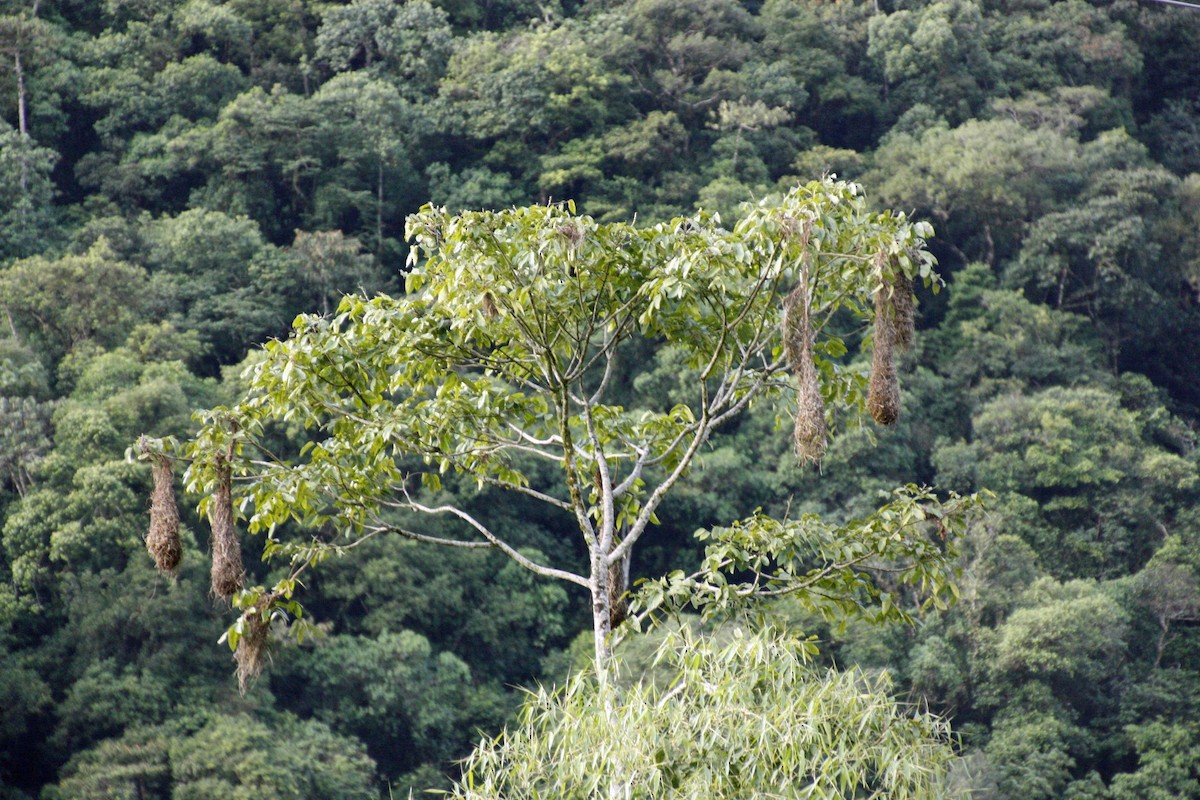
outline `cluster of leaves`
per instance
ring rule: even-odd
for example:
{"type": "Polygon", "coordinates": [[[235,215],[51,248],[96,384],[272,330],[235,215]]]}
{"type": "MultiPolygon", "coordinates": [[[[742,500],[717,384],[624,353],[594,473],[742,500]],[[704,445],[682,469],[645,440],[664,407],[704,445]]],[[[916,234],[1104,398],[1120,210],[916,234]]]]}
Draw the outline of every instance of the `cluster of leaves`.
{"type": "Polygon", "coordinates": [[[869,517],[836,525],[811,512],[793,520],[778,520],[758,514],[729,527],[698,531],[697,539],[709,542],[697,573],[685,576],[682,570],[642,586],[637,603],[651,613],[665,604],[668,608],[693,607],[711,615],[738,609],[749,599],[791,598],[834,625],[852,617],[874,623],[914,623],[915,615],[932,608],[944,611],[957,600],[958,539],[970,509],[979,507],[980,498],[952,496],[943,503],[929,490],[910,485],[895,492],[893,501],[874,511],[869,517]],[[916,608],[897,604],[889,588],[916,587],[921,598],[916,608]],[[889,575],[884,585],[873,572],[881,569],[889,575]]]}

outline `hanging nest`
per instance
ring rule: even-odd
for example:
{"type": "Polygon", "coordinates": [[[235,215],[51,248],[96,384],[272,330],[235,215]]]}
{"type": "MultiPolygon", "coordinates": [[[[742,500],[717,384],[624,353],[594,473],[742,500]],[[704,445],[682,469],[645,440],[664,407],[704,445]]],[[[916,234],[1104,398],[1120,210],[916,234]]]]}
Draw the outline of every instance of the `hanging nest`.
{"type": "Polygon", "coordinates": [[[797,408],[793,431],[793,443],[795,452],[800,461],[819,462],[823,457],[826,450],[828,429],[825,419],[823,398],[821,398],[815,365],[810,361],[797,376],[798,385],[797,408]]]}
{"type": "Polygon", "coordinates": [[[211,588],[213,594],[220,597],[229,598],[244,586],[244,572],[240,545],[234,525],[231,490],[231,469],[227,460],[220,458],[217,467],[218,478],[216,491],[212,497],[209,513],[212,532],[212,555],[211,588]]]}
{"type": "Polygon", "coordinates": [[[804,270],[799,285],[785,298],[782,324],[785,354],[797,381],[797,410],[793,432],[793,444],[796,455],[803,462],[819,462],[825,453],[828,432],[818,376],[812,353],[813,332],[811,326],[806,270],[804,270]]]}
{"type": "Polygon", "coordinates": [[[270,624],[270,607],[275,598],[275,594],[266,594],[254,606],[242,615],[243,628],[234,653],[239,690],[244,695],[250,681],[260,675],[269,656],[268,647],[270,624]]]}
{"type": "Polygon", "coordinates": [[[490,320],[500,315],[494,299],[490,291],[485,291],[482,297],[482,311],[485,317],[490,320]]]}
{"type": "Polygon", "coordinates": [[[868,411],[874,420],[883,425],[893,425],[898,418],[900,410],[900,393],[894,353],[897,342],[897,329],[892,311],[892,305],[886,283],[876,294],[875,305],[875,328],[872,363],[867,403],[868,411]]]}
{"type": "Polygon", "coordinates": [[[890,283],[890,295],[889,299],[894,330],[894,345],[902,351],[906,351],[911,347],[915,326],[915,299],[911,279],[901,271],[897,271],[890,283]]]}
{"type": "Polygon", "coordinates": [[[583,241],[585,237],[585,233],[581,226],[573,220],[568,220],[556,228],[558,233],[568,240],[571,247],[578,247],[583,241]]]}
{"type": "Polygon", "coordinates": [[[175,496],[173,474],[168,458],[161,454],[154,454],[150,456],[154,486],[151,497],[150,523],[145,542],[147,550],[154,559],[158,570],[167,573],[173,572],[179,564],[182,556],[182,547],[179,532],[179,515],[175,496]]]}

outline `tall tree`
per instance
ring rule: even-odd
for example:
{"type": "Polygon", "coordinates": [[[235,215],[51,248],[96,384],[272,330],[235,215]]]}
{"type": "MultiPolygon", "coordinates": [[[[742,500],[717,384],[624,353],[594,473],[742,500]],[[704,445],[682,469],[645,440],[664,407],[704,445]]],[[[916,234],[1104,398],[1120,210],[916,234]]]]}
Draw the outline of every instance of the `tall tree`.
{"type": "MultiPolygon", "coordinates": [[[[267,618],[298,610],[291,598],[299,572],[368,536],[391,534],[448,546],[497,549],[530,571],[582,587],[591,599],[596,666],[603,682],[632,550],[656,521],[656,513],[715,430],[752,403],[789,396],[788,370],[799,374],[796,450],[806,459],[820,459],[827,423],[825,405],[870,409],[885,422],[895,418],[895,374],[889,355],[904,321],[913,279],[936,280],[922,245],[930,227],[890,212],[870,213],[858,186],[826,179],[752,209],[732,231],[703,216],[641,229],[625,224],[600,225],[557,205],[455,215],[429,206],[408,221],[414,247],[406,297],[345,298],[335,318],[302,317],[287,342],[270,342],[254,369],[247,396],[232,408],[214,409],[188,448],[190,488],[212,497],[203,503],[215,523],[230,512],[231,473],[251,531],[267,534],[267,554],[291,559],[292,573],[269,590],[260,587],[235,596],[244,613],[229,637],[253,665],[267,618]],[[584,546],[584,567],[543,563],[497,535],[484,516],[436,497],[445,473],[463,474],[483,488],[523,496],[547,505],[584,546]],[[611,400],[627,348],[647,339],[677,348],[692,382],[692,398],[664,411],[628,411],[611,400]],[[875,320],[875,370],[867,397],[862,374],[837,363],[846,348],[830,321],[840,312],[875,320]],[[296,462],[270,456],[264,438],[275,421],[294,421],[313,432],[296,462]],[[282,534],[290,520],[343,535],[290,540],[282,534]],[[452,518],[462,533],[430,533],[422,517],[452,518]],[[539,463],[554,470],[536,481],[539,463]]],[[[945,554],[925,543],[924,519],[955,515],[926,493],[902,493],[893,503],[845,535],[808,517],[785,525],[758,516],[712,535],[728,544],[714,557],[766,571],[767,561],[789,565],[761,583],[779,595],[819,585],[849,601],[872,583],[860,565],[871,557],[896,560],[895,580],[926,581],[935,594],[946,590],[945,554]],[[811,552],[819,565],[806,574],[799,552],[811,552]],[[771,553],[754,562],[749,550],[771,553]]],[[[872,594],[889,611],[890,598],[872,594]]]]}
{"type": "Polygon", "coordinates": [[[31,6],[20,13],[0,16],[0,53],[6,58],[2,68],[12,73],[15,85],[18,117],[18,131],[23,138],[29,135],[28,84],[28,71],[32,63],[36,63],[39,56],[47,51],[47,46],[54,36],[54,29],[38,16],[42,0],[34,0],[31,6]]]}
{"type": "Polygon", "coordinates": [[[109,345],[120,343],[146,302],[138,289],[145,286],[146,274],[141,268],[117,259],[106,240],[100,238],[85,254],[68,256],[53,260],[38,256],[19,261],[0,273],[0,303],[12,324],[38,344],[43,351],[55,360],[73,347],[88,341],[109,345]]]}
{"type": "Polygon", "coordinates": [[[30,136],[13,129],[0,119],[0,264],[15,258],[33,256],[42,251],[53,228],[55,213],[52,204],[54,188],[49,176],[58,159],[58,154],[51,149],[39,146],[30,136]]]}

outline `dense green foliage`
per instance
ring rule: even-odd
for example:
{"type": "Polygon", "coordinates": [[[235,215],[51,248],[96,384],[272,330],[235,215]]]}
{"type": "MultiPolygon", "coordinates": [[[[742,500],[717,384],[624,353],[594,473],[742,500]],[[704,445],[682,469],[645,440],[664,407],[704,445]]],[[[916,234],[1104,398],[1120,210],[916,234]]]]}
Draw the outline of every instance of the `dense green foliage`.
{"type": "Polygon", "coordinates": [[[887,677],[814,669],[808,662],[814,644],[769,630],[748,635],[735,626],[720,646],[687,631],[669,631],[653,664],[671,678],[667,684],[637,683],[615,692],[597,686],[582,672],[555,694],[539,689],[522,711],[520,726],[480,745],[463,767],[464,776],[451,796],[472,799],[636,797],[686,799],[729,797],[803,797],[826,800],[848,797],[933,798],[946,796],[948,766],[954,757],[945,720],[927,711],[912,714],[893,699],[887,677]]]}
{"type": "MultiPolygon", "coordinates": [[[[1200,47],[1200,12],[1133,0],[843,2],[700,0],[165,0],[0,0],[0,704],[0,797],[360,797],[442,784],[453,760],[512,717],[518,685],[561,678],[580,652],[570,642],[591,615],[582,595],[524,573],[493,552],[435,550],[379,535],[306,579],[307,614],[326,635],[278,648],[268,672],[240,697],[220,638],[230,611],[206,596],[207,527],[183,500],[183,563],[174,579],[157,576],[143,546],[150,467],[125,455],[139,435],[188,437],[192,413],[244,395],[240,363],[304,312],[332,312],[343,292],[402,293],[408,252],[403,221],[429,198],[456,211],[568,198],[599,223],[656,224],[704,207],[733,227],[740,203],[832,171],[863,183],[872,202],[930,219],[946,293],[919,292],[919,333],[900,366],[904,413],[894,428],[842,423],[818,471],[798,465],[774,409],[764,403],[719,429],[655,516],[662,522],[635,555],[633,576],[658,576],[705,558],[692,533],[763,514],[800,520],[817,511],[836,523],[870,519],[881,493],[912,481],[963,492],[990,487],[997,497],[963,537],[959,603],[908,624],[830,623],[822,609],[783,599],[775,610],[820,640],[820,660],[889,674],[893,687],[948,715],[964,746],[949,779],[981,799],[1200,797],[1200,638],[1200,479],[1195,430],[1200,410],[1200,110],[1191,65],[1200,47]]],[[[537,503],[485,493],[450,476],[441,492],[538,559],[579,565],[586,554],[537,503]]],[[[625,358],[613,382],[622,406],[665,415],[695,389],[685,353],[644,344],[625,358]]],[[[832,320],[849,352],[828,355],[849,373],[865,374],[864,330],[850,317],[832,320]]],[[[273,454],[292,455],[305,443],[300,425],[281,423],[262,431],[273,454]]],[[[269,584],[284,575],[259,561],[262,538],[244,539],[251,584],[269,584]]],[[[887,599],[909,613],[927,597],[898,583],[887,599]]]]}

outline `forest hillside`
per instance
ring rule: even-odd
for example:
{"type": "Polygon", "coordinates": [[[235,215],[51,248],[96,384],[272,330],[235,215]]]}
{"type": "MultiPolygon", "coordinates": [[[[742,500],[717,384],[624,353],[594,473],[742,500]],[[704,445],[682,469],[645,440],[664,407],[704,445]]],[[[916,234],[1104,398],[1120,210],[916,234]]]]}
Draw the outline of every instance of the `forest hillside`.
{"type": "MultiPolygon", "coordinates": [[[[241,694],[222,635],[237,615],[209,594],[209,527],[181,486],[183,560],[174,578],[160,577],[145,548],[152,466],[135,458],[138,436],[190,438],[197,410],[227,405],[246,392],[246,371],[301,313],[334,314],[343,294],[403,294],[409,253],[404,221],[428,201],[454,212],[569,201],[598,222],[654,224],[705,209],[731,226],[752,202],[830,173],[861,184],[870,203],[928,220],[944,291],[918,290],[917,335],[898,365],[904,412],[894,426],[841,424],[819,467],[799,463],[774,409],[762,406],[719,428],[631,559],[634,580],[701,560],[695,533],[754,513],[859,517],[904,483],[996,495],[963,535],[959,603],[909,624],[835,626],[796,605],[778,611],[821,642],[822,662],[890,677],[896,695],[943,713],[962,740],[956,785],[995,800],[1200,798],[1200,82],[1200,9],[1138,0],[351,0],[0,0],[0,799],[395,798],[443,786],[480,737],[511,722],[525,686],[559,681],[587,659],[588,599],[486,550],[443,551],[380,535],[306,578],[303,603],[320,636],[277,646],[267,670],[241,694]]],[[[571,563],[585,555],[556,519],[449,477],[440,490],[527,551],[571,563]]],[[[627,408],[669,410],[692,379],[674,350],[645,346],[615,380],[627,408]]],[[[251,582],[274,580],[261,537],[241,535],[251,582]]],[[[861,330],[846,321],[844,366],[866,372],[871,361],[861,330]]],[[[271,430],[282,453],[305,443],[301,425],[271,430]]]]}

